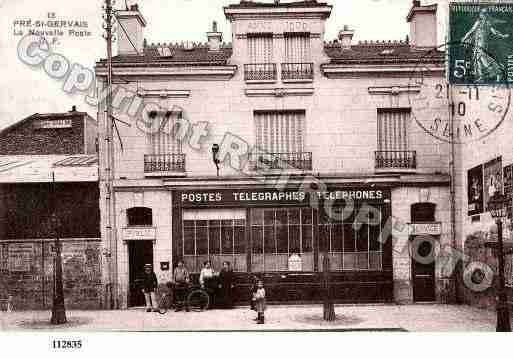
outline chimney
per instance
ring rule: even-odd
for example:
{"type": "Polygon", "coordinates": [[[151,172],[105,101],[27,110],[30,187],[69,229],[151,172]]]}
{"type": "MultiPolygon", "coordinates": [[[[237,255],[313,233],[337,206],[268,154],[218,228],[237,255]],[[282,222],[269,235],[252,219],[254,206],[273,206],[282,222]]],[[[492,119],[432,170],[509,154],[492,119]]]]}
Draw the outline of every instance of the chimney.
{"type": "Polygon", "coordinates": [[[410,35],[409,37],[410,45],[415,48],[433,48],[437,46],[437,4],[427,5],[423,6],[419,0],[414,0],[412,3],[412,7],[409,12],[406,19],[409,24],[410,22],[410,35]]]}
{"type": "Polygon", "coordinates": [[[137,4],[131,6],[126,10],[118,11],[117,16],[119,23],[117,32],[118,36],[118,55],[132,55],[136,54],[143,55],[144,43],[144,28],[147,24],[146,21],[140,12],[137,4]]]}
{"type": "Polygon", "coordinates": [[[341,45],[343,49],[351,49],[352,39],[354,35],[354,30],[350,30],[348,25],[344,25],[343,30],[340,31],[338,37],[341,42],[341,45]]]}
{"type": "Polygon", "coordinates": [[[221,50],[222,43],[223,37],[222,32],[219,32],[218,29],[217,23],[218,22],[214,21],[212,27],[212,31],[208,32],[207,33],[209,51],[217,51],[221,50]]]}
{"type": "Polygon", "coordinates": [[[71,111],[69,112],[77,112],[77,107],[74,105],[73,104],[71,111]]]}

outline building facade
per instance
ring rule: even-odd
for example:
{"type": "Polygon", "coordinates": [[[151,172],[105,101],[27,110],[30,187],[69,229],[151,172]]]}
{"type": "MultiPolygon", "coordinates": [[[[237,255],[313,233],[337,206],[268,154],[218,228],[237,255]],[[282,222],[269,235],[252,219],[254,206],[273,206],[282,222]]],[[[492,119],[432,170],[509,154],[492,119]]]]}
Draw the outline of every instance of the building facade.
{"type": "Polygon", "coordinates": [[[8,299],[16,310],[51,309],[54,286],[54,244],[57,236],[62,244],[63,278],[66,308],[87,309],[98,309],[104,307],[102,295],[100,226],[97,141],[97,125],[95,120],[86,113],[73,109],[68,113],[35,114],[0,131],[0,289],[3,305],[8,299]]]}
{"type": "MultiPolygon", "coordinates": [[[[419,95],[422,86],[412,81],[414,71],[420,67],[424,86],[434,87],[444,79],[443,54],[430,51],[436,44],[436,6],[424,6],[415,1],[406,19],[411,25],[409,40],[389,42],[352,42],[354,31],[344,26],[334,42],[324,38],[325,28],[333,6],[312,0],[289,3],[263,3],[245,1],[223,8],[233,33],[230,45],[225,43],[215,23],[207,34],[207,44],[148,44],[143,34],[148,23],[136,5],[117,13],[124,30],[119,33],[118,52],[113,61],[115,123],[120,137],[114,143],[113,190],[108,192],[108,142],[100,141],[100,183],[103,244],[108,254],[104,262],[104,279],[116,308],[141,305],[141,296],[132,284],[145,263],[152,263],[161,283],[169,281],[176,262],[182,258],[191,272],[198,273],[204,260],[211,260],[216,270],[226,260],[231,262],[236,273],[236,299],[246,301],[254,274],[263,278],[271,301],[320,301],[323,258],[328,255],[334,296],[337,302],[451,302],[455,297],[455,276],[437,262],[426,264],[411,259],[410,251],[431,252],[430,245],[417,240],[424,234],[434,235],[442,244],[455,245],[451,216],[450,145],[422,129],[412,111],[412,99],[419,95]],[[106,207],[108,196],[114,196],[112,213],[106,207]]],[[[107,63],[103,59],[96,66],[98,94],[106,94],[107,63]]],[[[100,139],[106,134],[105,102],[99,104],[100,139]]]]}

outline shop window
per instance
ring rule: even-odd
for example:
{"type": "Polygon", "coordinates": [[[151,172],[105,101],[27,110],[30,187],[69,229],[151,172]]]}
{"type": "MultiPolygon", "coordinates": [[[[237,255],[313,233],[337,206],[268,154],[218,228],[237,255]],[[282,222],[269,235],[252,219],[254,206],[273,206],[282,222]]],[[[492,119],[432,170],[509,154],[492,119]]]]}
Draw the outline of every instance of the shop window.
{"type": "Polygon", "coordinates": [[[312,224],[313,209],[309,208],[297,209],[272,209],[253,209],[251,215],[254,220],[251,227],[252,255],[252,272],[259,272],[288,271],[288,261],[291,255],[296,254],[301,257],[303,271],[313,271],[313,222],[312,224]]]}
{"type": "Polygon", "coordinates": [[[210,260],[215,270],[220,270],[223,261],[229,261],[232,265],[233,271],[243,272],[247,271],[245,225],[246,227],[245,210],[217,210],[215,211],[207,210],[184,211],[183,226],[183,256],[186,267],[193,272],[199,272],[205,260],[210,260]]]}
{"type": "MultiPolygon", "coordinates": [[[[358,205],[352,213],[347,213],[347,215],[336,217],[326,219],[319,224],[319,267],[322,268],[323,255],[327,253],[330,259],[330,269],[334,271],[351,270],[382,270],[382,245],[379,240],[380,235],[383,224],[382,208],[378,206],[374,208],[378,210],[379,218],[372,218],[372,221],[355,222],[355,218],[354,213],[358,211],[358,205]]],[[[344,207],[333,209],[339,213],[344,213],[344,207]]]]}
{"type": "Polygon", "coordinates": [[[152,209],[144,207],[134,207],[127,210],[127,220],[128,226],[153,226],[152,213],[152,209]]]}

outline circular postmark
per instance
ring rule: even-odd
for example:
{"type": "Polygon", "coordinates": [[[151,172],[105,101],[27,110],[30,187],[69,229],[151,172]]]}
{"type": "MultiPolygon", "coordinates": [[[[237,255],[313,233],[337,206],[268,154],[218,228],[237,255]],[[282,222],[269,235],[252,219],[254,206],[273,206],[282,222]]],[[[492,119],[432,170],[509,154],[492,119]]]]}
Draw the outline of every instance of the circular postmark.
{"type": "MultiPolygon", "coordinates": [[[[472,78],[475,71],[472,67],[472,61],[464,60],[477,52],[475,48],[465,43],[448,43],[427,51],[420,58],[411,73],[408,86],[408,97],[411,114],[417,125],[430,135],[441,141],[459,144],[465,144],[481,140],[492,133],[499,127],[509,114],[511,102],[511,90],[507,82],[490,82],[482,83],[472,78]],[[463,59],[455,59],[452,66],[445,67],[446,57],[448,51],[459,54],[463,59]],[[450,83],[449,78],[462,79],[457,83],[450,83]],[[445,71],[453,71],[446,77],[445,71]]],[[[482,53],[487,54],[489,60],[494,64],[493,68],[503,73],[504,69],[486,50],[478,49],[482,53]]]]}

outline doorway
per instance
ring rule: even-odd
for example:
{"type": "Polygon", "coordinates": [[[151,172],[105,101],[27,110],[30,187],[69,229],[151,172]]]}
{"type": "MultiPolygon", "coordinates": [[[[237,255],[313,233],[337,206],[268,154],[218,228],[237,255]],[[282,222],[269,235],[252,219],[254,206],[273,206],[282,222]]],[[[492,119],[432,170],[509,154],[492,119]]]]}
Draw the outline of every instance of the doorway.
{"type": "Polygon", "coordinates": [[[129,307],[137,307],[145,305],[145,299],[140,287],[136,283],[136,279],[138,279],[144,271],[144,265],[148,263],[153,265],[153,241],[128,241],[129,263],[129,297],[128,299],[129,307]]]}
{"type": "MultiPolygon", "coordinates": [[[[432,302],[436,300],[435,281],[435,264],[434,247],[435,243],[432,238],[424,236],[412,236],[409,243],[415,243],[414,247],[415,255],[412,255],[413,300],[416,302],[432,302]]],[[[434,203],[416,203],[411,206],[411,223],[428,223],[435,222],[435,216],[436,206],[434,203]]]]}

